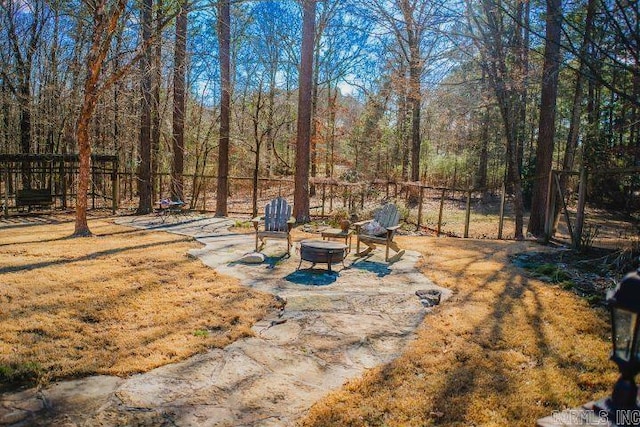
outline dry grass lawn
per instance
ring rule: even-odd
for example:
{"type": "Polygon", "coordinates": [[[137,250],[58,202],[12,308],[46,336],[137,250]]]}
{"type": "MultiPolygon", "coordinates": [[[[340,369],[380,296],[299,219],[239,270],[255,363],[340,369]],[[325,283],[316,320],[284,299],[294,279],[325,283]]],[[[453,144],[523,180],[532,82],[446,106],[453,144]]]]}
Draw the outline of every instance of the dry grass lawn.
{"type": "Polygon", "coordinates": [[[190,238],[166,233],[140,231],[114,225],[106,219],[89,222],[95,237],[70,239],[74,224],[69,221],[46,225],[0,226],[0,389],[27,382],[45,383],[50,380],[95,374],[127,375],[181,360],[211,347],[222,347],[241,337],[251,335],[251,325],[276,304],[272,296],[241,287],[235,279],[220,276],[197,260],[186,256],[187,250],[200,246],[190,238]]]}
{"type": "Polygon", "coordinates": [[[528,278],[508,262],[508,254],[542,248],[531,243],[443,238],[400,238],[401,246],[422,252],[425,256],[422,271],[435,282],[454,291],[454,296],[426,317],[418,336],[401,357],[389,364],[376,368],[315,404],[302,424],[308,426],[533,426],[538,418],[549,415],[554,410],[573,407],[608,394],[617,376],[615,365],[607,360],[610,351],[608,317],[603,310],[592,308],[577,296],[556,286],[528,278]]]}

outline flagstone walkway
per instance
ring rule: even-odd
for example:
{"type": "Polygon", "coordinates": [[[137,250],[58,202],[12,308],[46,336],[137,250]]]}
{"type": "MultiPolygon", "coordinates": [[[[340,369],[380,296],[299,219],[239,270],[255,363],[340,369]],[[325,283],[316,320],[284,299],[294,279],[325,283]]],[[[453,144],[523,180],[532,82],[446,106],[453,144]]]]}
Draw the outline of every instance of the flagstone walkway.
{"type": "Polygon", "coordinates": [[[368,369],[391,360],[399,355],[428,311],[414,293],[418,290],[439,289],[447,297],[450,291],[436,286],[415,269],[420,254],[408,250],[398,262],[389,265],[383,261],[384,250],[379,250],[365,258],[346,257],[345,268],[335,264],[333,273],[326,271],[323,264],[310,271],[306,262],[298,271],[299,255],[294,248],[290,257],[285,256],[286,248],[284,241],[268,241],[264,252],[267,256],[265,263],[254,265],[237,264],[239,257],[253,250],[254,236],[229,232],[234,220],[200,216],[170,218],[163,224],[156,216],[118,218],[117,222],[124,225],[193,236],[205,246],[190,253],[221,273],[238,278],[246,286],[272,293],[286,300],[285,312],[275,313],[254,325],[255,336],[237,341],[223,349],[215,349],[183,361],[124,379],[101,376],[53,384],[42,391],[30,390],[18,393],[0,395],[0,425],[21,425],[110,426],[114,425],[221,426],[290,426],[306,412],[315,401],[368,369]]]}

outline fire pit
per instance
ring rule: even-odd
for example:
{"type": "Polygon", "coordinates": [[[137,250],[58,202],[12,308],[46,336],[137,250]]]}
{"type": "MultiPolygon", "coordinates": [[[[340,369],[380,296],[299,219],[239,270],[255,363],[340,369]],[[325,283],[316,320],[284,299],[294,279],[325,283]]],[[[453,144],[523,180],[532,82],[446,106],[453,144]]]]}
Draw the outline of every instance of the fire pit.
{"type": "Polygon", "coordinates": [[[300,255],[301,259],[298,268],[299,270],[303,260],[313,263],[312,268],[317,263],[326,263],[328,267],[328,271],[331,271],[331,264],[335,263],[342,262],[344,267],[344,262],[343,262],[347,252],[347,245],[342,243],[332,241],[312,240],[305,240],[300,243],[300,255]]]}

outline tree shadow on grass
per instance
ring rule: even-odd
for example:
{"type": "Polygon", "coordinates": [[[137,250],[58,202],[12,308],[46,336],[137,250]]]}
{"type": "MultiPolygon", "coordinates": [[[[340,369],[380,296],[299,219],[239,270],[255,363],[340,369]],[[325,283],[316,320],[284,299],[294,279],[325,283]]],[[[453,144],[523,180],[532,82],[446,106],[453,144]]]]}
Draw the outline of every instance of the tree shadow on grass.
{"type": "MultiPolygon", "coordinates": [[[[505,397],[518,395],[523,385],[520,377],[509,370],[507,363],[500,363],[504,353],[510,351],[520,352],[539,368],[535,378],[541,404],[550,409],[537,412],[525,405],[532,412],[522,411],[522,418],[513,419],[514,424],[530,423],[531,414],[541,415],[552,410],[561,408],[566,402],[566,397],[561,394],[545,366],[559,366],[566,378],[575,375],[571,354],[562,354],[552,344],[551,334],[555,325],[549,320],[550,313],[558,308],[542,301],[541,294],[542,288],[534,284],[520,272],[514,269],[498,271],[487,277],[479,287],[460,294],[454,304],[462,306],[477,304],[491,307],[486,316],[470,325],[468,347],[482,348],[485,352],[482,360],[474,358],[466,347],[454,347],[456,361],[448,368],[443,385],[433,398],[431,413],[441,412],[440,423],[468,422],[476,415],[472,406],[474,398],[479,394],[492,394],[505,397]],[[522,331],[529,334],[529,345],[525,348],[515,347],[508,325],[520,322],[522,331]],[[480,292],[493,288],[495,293],[492,297],[481,297],[480,292]],[[495,289],[496,282],[504,282],[501,288],[495,289]],[[456,407],[455,411],[449,410],[453,403],[456,407]]],[[[492,258],[492,253],[478,255],[478,260],[492,258]]],[[[518,408],[517,399],[512,407],[518,408]]],[[[575,386],[579,386],[578,378],[575,386]]]]}
{"type": "MultiPolygon", "coordinates": [[[[489,403],[494,396],[505,400],[506,409],[498,407],[496,417],[502,414],[513,419],[512,425],[529,425],[538,417],[554,409],[560,409],[567,399],[555,386],[557,381],[553,376],[558,366],[564,379],[575,375],[576,356],[561,353],[553,344],[553,334],[564,328],[551,322],[551,313],[558,310],[551,298],[544,298],[542,292],[544,288],[530,281],[516,269],[497,268],[475,286],[457,288],[453,299],[446,305],[453,308],[450,313],[459,313],[458,308],[463,307],[481,315],[469,318],[463,331],[458,326],[451,336],[432,335],[447,356],[442,359],[446,363],[433,380],[426,378],[424,391],[429,393],[429,402],[421,412],[425,424],[474,424],[488,414],[479,414],[477,400],[486,395],[489,403]],[[530,382],[539,391],[534,395],[538,403],[520,402],[518,396],[530,382]],[[514,330],[513,324],[520,324],[521,333],[528,336],[512,337],[514,330]],[[530,377],[522,372],[532,363],[537,369],[530,377]],[[522,356],[522,365],[518,367],[513,355],[522,356]]],[[[404,365],[410,360],[400,359],[399,365],[394,362],[381,366],[373,378],[368,380],[367,389],[386,390],[396,387],[404,365]]],[[[478,274],[471,267],[478,262],[491,261],[496,250],[489,247],[456,261],[463,264],[460,269],[460,281],[470,274],[478,274]]],[[[382,403],[381,408],[370,412],[372,424],[382,423],[386,418],[388,406],[382,403]]],[[[417,361],[415,369],[431,372],[429,356],[417,361]]],[[[576,388],[581,387],[580,379],[576,378],[576,388]]],[[[589,365],[579,359],[579,366],[589,365]]],[[[358,261],[351,267],[358,268],[358,261]]],[[[590,368],[582,368],[582,373],[590,368]]]]}
{"type": "Polygon", "coordinates": [[[29,227],[44,225],[54,225],[74,222],[74,219],[62,219],[58,217],[45,215],[33,214],[21,214],[19,215],[12,215],[7,218],[0,219],[0,227],[10,229],[29,227]]]}
{"type": "Polygon", "coordinates": [[[51,266],[62,265],[81,262],[123,253],[131,250],[148,249],[161,246],[168,242],[153,242],[144,244],[127,246],[128,247],[119,247],[90,253],[78,257],[67,259],[57,259],[46,261],[20,265],[4,267],[0,268],[0,275],[4,274],[20,272],[26,270],[33,270],[51,266]]]}
{"type": "Polygon", "coordinates": [[[389,267],[389,265],[385,263],[375,261],[371,261],[367,259],[361,259],[353,262],[348,268],[354,268],[366,271],[374,274],[381,278],[389,275],[392,271],[389,267]]]}
{"type": "Polygon", "coordinates": [[[310,268],[308,269],[297,270],[284,277],[284,279],[292,283],[310,286],[326,286],[335,282],[339,276],[339,273],[335,271],[330,271],[323,269],[310,268]]]}
{"type": "Polygon", "coordinates": [[[266,264],[268,269],[273,269],[279,264],[280,264],[291,257],[289,253],[286,253],[281,255],[275,256],[274,255],[266,256],[265,259],[264,263],[266,264]]]}

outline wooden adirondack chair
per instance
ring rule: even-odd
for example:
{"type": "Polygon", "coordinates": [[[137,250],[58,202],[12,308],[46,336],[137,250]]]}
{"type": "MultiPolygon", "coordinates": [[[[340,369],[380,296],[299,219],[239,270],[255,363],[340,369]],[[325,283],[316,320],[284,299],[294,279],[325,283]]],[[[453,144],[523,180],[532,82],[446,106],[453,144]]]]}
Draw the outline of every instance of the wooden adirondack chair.
{"type": "Polygon", "coordinates": [[[283,197],[279,197],[270,201],[265,207],[265,214],[261,217],[257,217],[252,220],[255,229],[256,237],[256,251],[263,247],[267,238],[287,239],[287,253],[290,253],[292,242],[290,232],[296,220],[291,216],[292,208],[283,197]],[[260,229],[261,222],[263,225],[263,230],[260,229]]]}
{"type": "Polygon", "coordinates": [[[373,220],[367,220],[354,223],[357,239],[356,256],[362,256],[371,252],[376,246],[376,244],[385,245],[386,249],[385,256],[385,262],[390,262],[389,249],[393,249],[396,253],[393,258],[397,261],[404,253],[393,239],[396,231],[399,227],[400,212],[395,204],[390,203],[384,205],[381,209],[376,212],[373,220]],[[382,231],[380,235],[370,235],[365,232],[365,225],[374,220],[381,225],[382,231]],[[361,242],[369,247],[360,253],[360,244],[361,242]]]}

